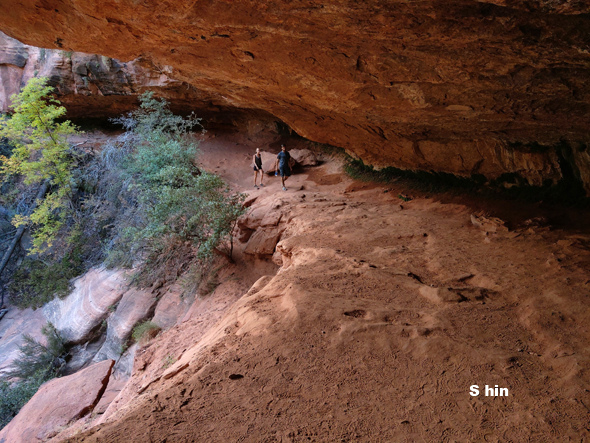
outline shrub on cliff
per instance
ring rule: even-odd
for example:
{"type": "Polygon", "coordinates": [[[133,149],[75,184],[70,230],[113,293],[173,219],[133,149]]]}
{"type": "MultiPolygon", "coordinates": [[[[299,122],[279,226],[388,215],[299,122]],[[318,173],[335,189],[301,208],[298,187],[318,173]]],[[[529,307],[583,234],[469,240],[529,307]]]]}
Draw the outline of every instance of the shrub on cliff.
{"type": "Polygon", "coordinates": [[[23,406],[28,402],[46,380],[40,373],[34,377],[17,383],[11,383],[4,380],[0,380],[0,429],[7,425],[18,413],[23,406]]]}
{"type": "Polygon", "coordinates": [[[51,379],[60,375],[65,363],[65,358],[67,354],[67,349],[64,342],[53,325],[49,323],[41,330],[46,339],[46,345],[25,334],[25,342],[20,348],[20,355],[14,362],[5,379],[0,380],[0,429],[4,427],[19,411],[37,391],[42,384],[51,379]]]}
{"type": "Polygon", "coordinates": [[[8,286],[12,303],[22,309],[31,308],[36,309],[51,301],[55,296],[64,297],[69,293],[72,279],[82,274],[85,270],[84,258],[86,253],[88,239],[83,236],[79,226],[74,226],[66,237],[60,240],[60,244],[63,248],[60,253],[61,258],[53,255],[50,259],[47,255],[42,259],[25,258],[14,273],[8,286]]]}
{"type": "Polygon", "coordinates": [[[0,117],[0,176],[3,180],[0,204],[5,206],[4,212],[18,229],[6,230],[0,241],[0,272],[7,278],[10,298],[13,303],[22,308],[31,307],[37,308],[57,295],[64,295],[69,291],[70,279],[81,274],[86,268],[85,258],[94,247],[82,238],[76,212],[80,206],[76,200],[78,192],[75,176],[81,157],[79,152],[69,144],[68,137],[78,132],[69,121],[59,121],[67,111],[51,95],[53,88],[47,86],[47,78],[32,78],[19,94],[11,97],[14,112],[9,116],[0,117]],[[20,254],[20,239],[30,227],[32,244],[28,252],[34,254],[23,261],[15,260],[9,265],[12,256],[20,254]]]}
{"type": "Polygon", "coordinates": [[[132,331],[131,337],[135,343],[139,343],[143,341],[147,341],[148,339],[152,338],[158,334],[161,329],[158,325],[148,320],[137,323],[134,327],[132,331]]]}
{"type": "Polygon", "coordinates": [[[64,367],[67,354],[67,349],[65,342],[56,329],[50,322],[42,328],[42,332],[45,337],[45,344],[38,341],[28,335],[24,335],[24,343],[19,347],[20,353],[19,357],[14,361],[10,370],[7,374],[7,378],[13,380],[27,380],[39,376],[47,380],[59,375],[64,367]]]}
{"type": "Polygon", "coordinates": [[[150,284],[168,273],[175,274],[195,260],[205,263],[211,260],[221,243],[230,236],[236,220],[243,212],[243,195],[233,193],[220,177],[199,168],[197,161],[197,143],[188,131],[200,125],[200,120],[192,116],[185,118],[172,114],[164,100],[156,100],[149,93],[142,95],[140,109],[116,121],[124,126],[126,133],[118,141],[116,145],[105,149],[102,154],[103,168],[108,162],[113,170],[106,188],[110,190],[110,200],[116,205],[123,207],[113,225],[107,263],[111,265],[130,265],[136,260],[144,263],[138,274],[142,284],[150,284]]]}

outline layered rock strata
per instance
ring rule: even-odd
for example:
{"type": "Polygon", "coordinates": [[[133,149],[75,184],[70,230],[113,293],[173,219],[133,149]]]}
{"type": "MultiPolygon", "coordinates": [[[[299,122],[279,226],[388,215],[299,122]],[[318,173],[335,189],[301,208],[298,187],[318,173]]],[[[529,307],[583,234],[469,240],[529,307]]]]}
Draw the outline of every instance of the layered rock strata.
{"type": "Polygon", "coordinates": [[[301,135],[312,140],[339,146],[377,167],[394,166],[407,169],[441,171],[462,176],[482,175],[490,179],[523,178],[525,182],[536,185],[566,179],[582,182],[590,191],[590,161],[588,128],[590,121],[590,8],[587,2],[538,0],[526,3],[507,0],[431,0],[424,2],[387,1],[339,2],[226,1],[130,1],[92,3],[76,0],[47,2],[6,0],[0,20],[0,29],[28,43],[71,51],[97,52],[124,60],[146,58],[175,77],[238,108],[263,110],[281,119],[301,135]]]}
{"type": "MultiPolygon", "coordinates": [[[[199,116],[207,118],[211,125],[228,124],[235,126],[245,125],[242,121],[249,112],[230,110],[223,98],[217,95],[204,92],[184,82],[173,79],[170,75],[172,71],[171,66],[157,66],[143,56],[126,63],[110,57],[58,49],[48,49],[26,45],[0,32],[0,113],[9,112],[11,104],[10,97],[15,94],[33,77],[47,77],[61,103],[67,108],[67,117],[74,120],[87,119],[103,119],[117,117],[126,112],[137,108],[139,95],[147,91],[152,91],[159,97],[164,98],[169,102],[173,112],[186,114],[192,111],[198,111],[199,116]]],[[[250,112],[250,117],[267,121],[271,117],[261,112],[250,112]]]]}

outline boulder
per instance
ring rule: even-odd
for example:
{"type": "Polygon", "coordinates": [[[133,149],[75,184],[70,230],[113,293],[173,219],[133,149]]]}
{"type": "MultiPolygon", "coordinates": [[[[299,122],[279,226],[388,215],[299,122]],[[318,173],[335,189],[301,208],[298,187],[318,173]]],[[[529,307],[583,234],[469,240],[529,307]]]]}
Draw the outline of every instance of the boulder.
{"type": "Polygon", "coordinates": [[[508,232],[508,228],[505,226],[505,222],[499,218],[493,217],[489,217],[482,215],[475,214],[471,214],[470,218],[473,225],[477,227],[483,231],[492,233],[501,232],[508,232]]]}
{"type": "Polygon", "coordinates": [[[316,155],[311,151],[307,149],[293,149],[289,151],[289,152],[292,157],[296,163],[302,166],[318,166],[318,161],[316,155]]]}
{"type": "Polygon", "coordinates": [[[0,377],[6,372],[20,352],[18,347],[23,344],[23,335],[27,334],[38,340],[42,338],[41,328],[46,324],[46,320],[41,310],[35,310],[29,309],[21,310],[11,307],[0,322],[0,377]]]}
{"type": "Polygon", "coordinates": [[[113,360],[108,360],[96,364],[72,375],[51,380],[41,386],[38,391],[11,422],[0,431],[0,441],[8,443],[31,443],[45,441],[61,432],[65,427],[92,411],[99,401],[107,386],[114,362],[113,360]]]}
{"type": "Polygon", "coordinates": [[[52,322],[66,342],[75,343],[81,343],[90,339],[95,331],[110,313],[116,304],[121,298],[127,287],[124,276],[124,272],[119,270],[92,269],[83,276],[76,280],[74,289],[70,295],[63,299],[55,299],[43,307],[43,312],[48,321],[52,322]]]}
{"type": "Polygon", "coordinates": [[[103,345],[94,358],[94,361],[99,361],[110,358],[117,359],[122,353],[135,325],[139,322],[149,317],[157,300],[157,295],[149,291],[135,288],[129,290],[124,294],[115,311],[108,319],[106,339],[103,345]]]}
{"type": "MultiPolygon", "coordinates": [[[[277,169],[275,166],[277,158],[277,154],[270,153],[265,151],[261,151],[263,167],[264,172],[268,174],[274,174],[277,169]]],[[[293,156],[292,156],[289,162],[291,169],[297,165],[297,162],[293,156]]]]}
{"type": "Polygon", "coordinates": [[[257,256],[266,255],[272,256],[275,251],[275,248],[280,238],[280,232],[277,228],[272,227],[268,228],[260,228],[256,230],[249,240],[244,251],[244,253],[257,256]]]}
{"type": "MultiPolygon", "coordinates": [[[[239,240],[244,243],[252,240],[252,244],[246,247],[246,253],[253,253],[261,247],[266,251],[268,251],[273,240],[267,237],[270,228],[278,226],[282,220],[283,214],[280,209],[281,205],[280,199],[266,201],[264,204],[258,205],[248,212],[245,216],[241,217],[238,221],[239,234],[238,235],[239,240]],[[268,232],[258,234],[254,240],[251,239],[253,235],[259,228],[268,230],[268,232]]],[[[275,241],[271,248],[274,250],[275,241]]],[[[274,233],[270,236],[274,237],[274,233]]]]}

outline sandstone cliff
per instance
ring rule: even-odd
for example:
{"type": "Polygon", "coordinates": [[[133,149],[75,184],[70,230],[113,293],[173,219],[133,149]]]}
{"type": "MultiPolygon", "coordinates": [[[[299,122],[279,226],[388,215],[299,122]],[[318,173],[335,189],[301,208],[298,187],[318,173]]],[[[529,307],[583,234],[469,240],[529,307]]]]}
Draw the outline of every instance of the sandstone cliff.
{"type": "MultiPolygon", "coordinates": [[[[150,342],[132,346],[116,363],[108,380],[98,369],[111,370],[110,361],[45,386],[29,405],[0,435],[11,441],[32,441],[54,435],[53,441],[253,441],[360,441],[529,440],[582,439],[588,436],[588,308],[590,249],[587,215],[580,214],[576,232],[561,228],[577,219],[552,211],[531,219],[531,207],[502,202],[502,212],[508,221],[472,211],[474,202],[464,196],[449,204],[416,195],[407,203],[397,196],[408,191],[400,181],[387,188],[354,181],[342,174],[339,160],[319,151],[319,167],[299,169],[288,181],[289,192],[281,192],[278,178],[266,177],[264,188],[252,189],[251,153],[261,145],[274,152],[285,139],[274,133],[253,141],[240,134],[230,136],[209,132],[201,146],[203,166],[224,176],[236,189],[249,190],[248,214],[240,220],[235,252],[236,263],[219,270],[219,284],[208,297],[197,298],[190,307],[174,288],[160,297],[153,318],[165,330],[150,342]],[[482,394],[485,383],[509,389],[509,397],[487,398],[482,394]],[[74,380],[91,390],[74,389],[59,405],[54,398],[74,380]],[[482,387],[481,397],[469,396],[472,383],[482,387]],[[52,404],[61,408],[50,414],[52,404]]],[[[125,290],[115,271],[90,272],[77,282],[74,294],[43,309],[57,326],[65,318],[91,332],[94,326],[76,321],[93,317],[95,327],[108,315],[106,341],[94,359],[117,358],[111,352],[138,317],[138,307],[147,315],[154,294],[125,290]]],[[[301,148],[311,145],[300,139],[287,139],[288,147],[301,148]]],[[[90,362],[90,344],[82,355],[90,362]]]]}
{"type": "Polygon", "coordinates": [[[186,113],[197,108],[201,111],[219,111],[219,106],[223,106],[223,100],[198,90],[190,85],[169,77],[172,70],[169,66],[157,66],[142,57],[126,63],[104,56],[64,50],[40,48],[26,45],[0,32],[0,112],[8,112],[11,103],[10,99],[11,95],[19,92],[29,79],[36,76],[49,78],[49,83],[55,87],[57,97],[67,109],[67,117],[71,119],[79,119],[116,117],[137,107],[137,96],[146,91],[152,91],[169,101],[173,110],[178,113],[186,113]]]}
{"type": "Polygon", "coordinates": [[[250,190],[250,211],[241,224],[242,231],[251,231],[235,249],[244,253],[222,278],[223,285],[197,303],[183,320],[138,351],[131,379],[102,416],[93,417],[60,435],[55,441],[89,442],[122,441],[293,442],[473,441],[580,440],[588,437],[588,316],[587,303],[590,242],[588,231],[574,233],[547,224],[565,217],[554,215],[543,220],[523,219],[506,203],[503,212],[511,215],[509,222],[471,212],[468,201],[450,204],[419,197],[404,203],[397,197],[402,187],[387,190],[341,176],[337,163],[322,156],[323,165],[303,170],[289,179],[289,192],[280,191],[279,180],[269,176],[263,189],[252,190],[250,171],[240,167],[255,146],[237,146],[221,136],[203,142],[204,159],[237,176],[233,184],[250,190]],[[270,268],[242,295],[234,282],[245,259],[251,276],[271,257],[281,268],[270,268]],[[485,397],[485,384],[509,389],[508,397],[485,397]],[[469,396],[470,385],[481,387],[481,396],[469,396]],[[267,248],[249,247],[262,237],[267,248]]]}
{"type": "Polygon", "coordinates": [[[320,2],[239,1],[130,1],[92,3],[76,0],[46,2],[6,0],[0,22],[0,29],[32,45],[106,54],[126,61],[142,57],[160,68],[169,67],[172,76],[216,96],[237,108],[264,110],[282,120],[301,135],[312,140],[340,146],[372,165],[448,172],[464,176],[480,174],[493,179],[519,176],[535,186],[564,178],[581,181],[590,192],[590,161],[588,128],[590,120],[590,8],[587,2],[536,0],[528,3],[509,0],[430,0],[425,2],[387,1],[344,2],[332,0],[320,2]]]}

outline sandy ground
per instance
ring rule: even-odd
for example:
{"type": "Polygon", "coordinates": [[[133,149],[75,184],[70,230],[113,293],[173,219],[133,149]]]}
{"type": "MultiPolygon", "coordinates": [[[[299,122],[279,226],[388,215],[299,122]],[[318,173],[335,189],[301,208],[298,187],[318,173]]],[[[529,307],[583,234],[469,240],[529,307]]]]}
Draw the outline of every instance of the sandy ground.
{"type": "MultiPolygon", "coordinates": [[[[353,181],[342,174],[340,162],[325,155],[323,165],[301,171],[288,181],[289,191],[281,192],[279,179],[269,177],[265,189],[252,189],[251,155],[256,146],[278,153],[280,140],[269,135],[253,141],[236,135],[208,136],[202,144],[202,162],[257,199],[252,207],[280,212],[286,223],[274,257],[283,263],[279,269],[270,261],[245,257],[238,253],[246,245],[238,245],[237,264],[223,271],[224,283],[203,303],[210,305],[169,331],[143,350],[119,408],[112,408],[100,425],[76,436],[69,441],[108,442],[292,442],[585,441],[590,438],[590,227],[580,222],[588,213],[558,212],[563,229],[552,223],[550,211],[519,203],[478,201],[474,197],[440,195],[430,199],[413,192],[413,201],[401,202],[397,194],[409,192],[401,184],[385,187],[353,181]],[[485,396],[485,385],[506,389],[507,396],[485,396]],[[174,364],[162,365],[166,354],[174,355],[174,364]],[[472,385],[479,386],[479,396],[469,395],[472,385]],[[507,224],[491,218],[501,214],[507,224]],[[571,213],[571,223],[562,220],[571,213]]],[[[304,142],[289,140],[290,148],[304,142]]]]}

